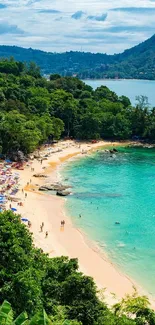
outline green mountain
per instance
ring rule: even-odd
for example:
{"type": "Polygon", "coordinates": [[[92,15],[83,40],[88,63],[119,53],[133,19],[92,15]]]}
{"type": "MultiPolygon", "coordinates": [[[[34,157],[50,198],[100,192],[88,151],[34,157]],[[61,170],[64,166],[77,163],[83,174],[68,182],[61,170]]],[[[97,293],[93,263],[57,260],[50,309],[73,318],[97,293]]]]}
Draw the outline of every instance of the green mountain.
{"type": "Polygon", "coordinates": [[[12,56],[19,61],[29,62],[34,61],[40,66],[43,74],[59,73],[64,76],[71,76],[76,75],[80,78],[124,78],[147,79],[155,80],[155,34],[151,38],[136,46],[119,54],[111,55],[97,53],[97,54],[73,51],[62,53],[53,53],[36,50],[13,46],[0,46],[0,58],[7,58],[12,56]]]}

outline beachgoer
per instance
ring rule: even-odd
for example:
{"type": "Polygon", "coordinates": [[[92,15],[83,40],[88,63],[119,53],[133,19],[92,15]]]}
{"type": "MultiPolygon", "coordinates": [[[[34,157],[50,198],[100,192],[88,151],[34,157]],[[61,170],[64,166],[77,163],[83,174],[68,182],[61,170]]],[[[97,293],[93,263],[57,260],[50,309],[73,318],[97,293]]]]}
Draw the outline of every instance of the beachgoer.
{"type": "Polygon", "coordinates": [[[46,231],[45,236],[46,239],[48,236],[48,231],[46,231]]]}
{"type": "Polygon", "coordinates": [[[44,222],[42,222],[42,227],[44,227],[44,222]]]}
{"type": "Polygon", "coordinates": [[[79,218],[81,218],[81,214],[79,214],[79,218]]]}
{"type": "Polygon", "coordinates": [[[40,231],[43,232],[43,227],[44,226],[40,225],[40,231]]]}
{"type": "Polygon", "coordinates": [[[11,210],[12,205],[11,207],[11,204],[9,206],[11,210]]]}
{"type": "Polygon", "coordinates": [[[24,189],[22,189],[22,193],[24,193],[24,189]]]}
{"type": "Polygon", "coordinates": [[[29,185],[29,182],[27,182],[27,185],[29,185]]]}
{"type": "Polygon", "coordinates": [[[30,228],[32,224],[30,223],[32,222],[28,221],[28,227],[30,228]]]}
{"type": "Polygon", "coordinates": [[[27,193],[25,193],[25,199],[27,197],[27,193]]]}

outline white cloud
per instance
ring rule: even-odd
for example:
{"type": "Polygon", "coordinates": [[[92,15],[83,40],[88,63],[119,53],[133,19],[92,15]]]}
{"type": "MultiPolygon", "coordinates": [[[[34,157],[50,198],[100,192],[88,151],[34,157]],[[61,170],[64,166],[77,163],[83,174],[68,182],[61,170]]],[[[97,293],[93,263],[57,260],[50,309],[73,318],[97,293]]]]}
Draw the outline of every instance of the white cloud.
{"type": "Polygon", "coordinates": [[[135,45],[149,37],[155,33],[154,25],[155,15],[155,2],[147,0],[137,0],[134,7],[130,0],[109,0],[105,1],[101,0],[14,0],[0,0],[0,4],[5,5],[5,8],[0,9],[0,26],[5,18],[5,25],[3,29],[5,35],[1,35],[0,43],[28,47],[37,48],[49,51],[56,51],[61,52],[67,50],[81,50],[81,46],[84,51],[115,53],[135,45]],[[79,19],[72,19],[73,15],[78,12],[84,12],[79,19]],[[93,19],[89,20],[88,17],[101,17],[101,19],[93,19]],[[9,34],[6,27],[6,26],[9,26],[9,34]],[[24,31],[24,33],[19,33],[19,31],[24,31]],[[102,17],[107,17],[104,20],[102,17]],[[144,8],[138,10],[137,8],[144,8]],[[10,27],[12,25],[12,31],[10,27]]]}

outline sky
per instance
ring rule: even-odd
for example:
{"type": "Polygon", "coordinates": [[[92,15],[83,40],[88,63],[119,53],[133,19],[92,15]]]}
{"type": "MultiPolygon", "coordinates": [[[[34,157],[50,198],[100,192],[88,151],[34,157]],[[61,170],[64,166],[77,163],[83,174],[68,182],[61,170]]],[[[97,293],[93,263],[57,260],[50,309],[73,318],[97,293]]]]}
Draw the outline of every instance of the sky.
{"type": "Polygon", "coordinates": [[[155,33],[155,0],[101,0],[9,0],[0,0],[0,45],[15,45],[27,48],[33,48],[51,52],[63,52],[72,50],[88,52],[98,52],[110,54],[118,53],[136,45],[150,37],[155,33]]]}

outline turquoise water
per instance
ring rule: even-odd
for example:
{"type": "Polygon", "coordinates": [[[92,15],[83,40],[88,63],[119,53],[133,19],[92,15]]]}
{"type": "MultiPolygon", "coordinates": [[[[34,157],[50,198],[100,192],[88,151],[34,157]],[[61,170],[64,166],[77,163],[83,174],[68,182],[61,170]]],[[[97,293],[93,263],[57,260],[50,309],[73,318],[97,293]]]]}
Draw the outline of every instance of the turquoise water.
{"type": "Polygon", "coordinates": [[[130,98],[132,104],[134,105],[136,101],[135,102],[135,97],[140,95],[147,96],[150,104],[150,106],[154,107],[155,105],[155,81],[145,80],[84,80],[85,83],[89,85],[94,89],[103,85],[107,86],[111,90],[115,92],[119,96],[124,95],[130,98]]]}
{"type": "Polygon", "coordinates": [[[67,213],[71,216],[74,224],[85,231],[89,237],[97,242],[101,249],[106,250],[110,260],[116,264],[121,270],[131,277],[147,291],[155,296],[155,149],[131,148],[118,148],[119,152],[113,158],[108,154],[101,151],[84,158],[67,163],[62,172],[63,180],[68,179],[66,182],[73,185],[73,195],[68,198],[66,204],[67,213]],[[119,225],[114,224],[118,221],[119,225]],[[81,218],[78,217],[81,213],[81,218]]]}

